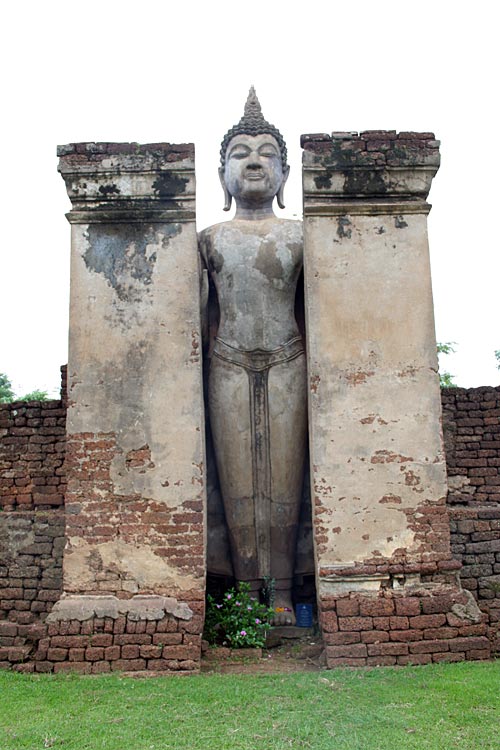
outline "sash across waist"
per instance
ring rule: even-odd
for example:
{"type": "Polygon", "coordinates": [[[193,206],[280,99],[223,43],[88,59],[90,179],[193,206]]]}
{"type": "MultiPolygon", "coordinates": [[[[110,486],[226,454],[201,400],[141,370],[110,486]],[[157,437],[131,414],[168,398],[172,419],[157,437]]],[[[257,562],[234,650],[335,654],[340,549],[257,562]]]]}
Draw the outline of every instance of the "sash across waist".
{"type": "Polygon", "coordinates": [[[281,346],[271,350],[266,350],[258,348],[250,350],[244,350],[231,346],[216,336],[212,354],[220,359],[240,366],[250,371],[259,372],[266,370],[275,365],[295,359],[304,352],[302,340],[300,336],[290,340],[281,346]]]}

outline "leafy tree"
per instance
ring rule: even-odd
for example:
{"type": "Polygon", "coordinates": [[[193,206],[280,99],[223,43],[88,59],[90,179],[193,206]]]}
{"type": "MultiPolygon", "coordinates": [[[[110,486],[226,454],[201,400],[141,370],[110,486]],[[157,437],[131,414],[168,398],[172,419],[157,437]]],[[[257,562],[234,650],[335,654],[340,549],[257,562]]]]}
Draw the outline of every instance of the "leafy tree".
{"type": "Polygon", "coordinates": [[[500,371],[500,350],[496,350],[494,353],[495,357],[497,361],[497,367],[500,371]]]}
{"type": "Polygon", "coordinates": [[[47,391],[37,389],[23,396],[16,396],[12,389],[12,385],[8,377],[4,373],[0,373],[0,403],[10,403],[14,401],[44,401],[48,400],[48,395],[47,391]]]}
{"type": "Polygon", "coordinates": [[[11,383],[7,376],[3,373],[0,373],[0,403],[9,403],[13,401],[15,397],[12,388],[11,383]]]}
{"type": "Polygon", "coordinates": [[[456,346],[456,342],[444,342],[446,343],[437,342],[437,350],[438,354],[444,354],[455,353],[456,350],[455,350],[454,346],[456,346]]]}
{"type": "Polygon", "coordinates": [[[446,371],[442,373],[441,372],[439,373],[440,381],[440,386],[443,387],[457,387],[456,383],[453,382],[453,378],[455,377],[448,372],[446,371]]]}
{"type": "MultiPolygon", "coordinates": [[[[456,351],[454,346],[456,346],[456,342],[437,342],[437,349],[438,355],[441,354],[447,355],[456,351]]],[[[457,387],[453,380],[454,376],[447,371],[439,373],[441,387],[457,387]]]]}
{"type": "Polygon", "coordinates": [[[22,401],[44,401],[48,400],[48,392],[36,389],[35,390],[23,396],[18,398],[17,400],[22,401]]]}

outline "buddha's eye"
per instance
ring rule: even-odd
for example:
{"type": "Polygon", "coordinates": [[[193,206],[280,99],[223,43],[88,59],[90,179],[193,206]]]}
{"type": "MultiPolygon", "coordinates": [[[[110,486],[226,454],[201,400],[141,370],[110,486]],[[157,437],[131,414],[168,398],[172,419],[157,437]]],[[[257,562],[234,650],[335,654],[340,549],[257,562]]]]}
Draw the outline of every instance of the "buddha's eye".
{"type": "Polygon", "coordinates": [[[270,158],[279,156],[274,146],[270,145],[263,145],[259,151],[259,155],[270,158]]]}
{"type": "Polygon", "coordinates": [[[230,154],[230,158],[241,159],[245,158],[249,155],[250,151],[249,149],[243,148],[238,148],[233,150],[230,154]]]}

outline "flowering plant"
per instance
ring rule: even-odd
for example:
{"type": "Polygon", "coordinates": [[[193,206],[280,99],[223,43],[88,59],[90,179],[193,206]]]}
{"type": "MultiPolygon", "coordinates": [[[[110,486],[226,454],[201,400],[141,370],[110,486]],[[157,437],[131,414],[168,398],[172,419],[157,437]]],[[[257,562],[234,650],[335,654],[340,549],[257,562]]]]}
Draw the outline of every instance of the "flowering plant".
{"type": "Polygon", "coordinates": [[[255,598],[251,597],[249,584],[240,582],[237,589],[229,589],[218,603],[211,595],[207,595],[207,611],[205,621],[204,637],[212,644],[218,644],[227,645],[233,648],[256,647],[261,647],[265,644],[266,632],[270,627],[270,620],[272,616],[272,610],[262,604],[255,598]]]}

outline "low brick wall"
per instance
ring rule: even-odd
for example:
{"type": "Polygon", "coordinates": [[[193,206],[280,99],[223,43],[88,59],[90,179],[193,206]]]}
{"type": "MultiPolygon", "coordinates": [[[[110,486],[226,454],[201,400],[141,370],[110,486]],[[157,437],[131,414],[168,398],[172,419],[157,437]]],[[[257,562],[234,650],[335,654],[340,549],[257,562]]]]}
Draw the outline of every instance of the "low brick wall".
{"type": "MultiPolygon", "coordinates": [[[[200,670],[201,632],[203,624],[204,602],[194,601],[180,605],[174,600],[161,597],[145,596],[122,602],[112,597],[95,598],[97,608],[109,612],[103,616],[97,616],[95,611],[89,613],[88,597],[76,597],[69,600],[72,611],[57,613],[55,608],[47,623],[34,626],[27,630],[12,623],[0,623],[0,667],[13,666],[19,672],[60,672],[103,673],[117,670],[134,672],[141,671],[162,671],[189,672],[200,670]],[[153,601],[153,610],[145,611],[153,601]]],[[[63,599],[61,610],[68,606],[68,599],[63,599]]]]}
{"type": "Polygon", "coordinates": [[[196,621],[184,623],[172,616],[167,616],[158,621],[135,621],[125,617],[112,618],[94,618],[81,622],[75,620],[48,624],[47,634],[38,641],[38,648],[34,655],[34,662],[22,671],[52,672],[75,671],[86,673],[101,673],[119,670],[124,671],[163,671],[188,672],[200,670],[201,637],[199,630],[200,624],[196,621]],[[195,628],[198,632],[190,633],[195,628]]]}
{"type": "Polygon", "coordinates": [[[444,586],[438,591],[429,592],[422,588],[415,588],[411,594],[392,591],[382,592],[377,595],[355,594],[339,597],[332,597],[323,601],[322,628],[329,667],[344,666],[427,664],[433,662],[451,662],[490,658],[490,642],[486,636],[487,626],[479,620],[471,605],[469,592],[457,592],[457,588],[444,586]]]}
{"type": "Polygon", "coordinates": [[[62,593],[62,560],[65,543],[65,520],[64,503],[66,488],[66,479],[64,466],[66,447],[66,389],[67,367],[61,368],[61,399],[42,402],[37,401],[0,404],[0,646],[13,645],[9,639],[23,640],[27,626],[44,620],[62,593]]]}
{"type": "Polygon", "coordinates": [[[54,603],[60,598],[62,587],[62,558],[65,541],[65,525],[64,512],[59,511],[2,512],[0,516],[0,621],[5,620],[23,625],[43,620],[51,610],[54,603]]]}
{"type": "Polygon", "coordinates": [[[44,510],[63,507],[66,487],[66,481],[64,469],[66,408],[61,400],[41,402],[16,402],[9,404],[0,404],[0,508],[6,511],[19,510],[44,510]]]}
{"type": "Polygon", "coordinates": [[[442,390],[443,422],[449,489],[448,502],[450,515],[451,547],[454,558],[462,563],[460,574],[462,586],[473,594],[488,622],[488,634],[494,651],[500,651],[500,387],[448,388],[442,390]]]}
{"type": "Polygon", "coordinates": [[[472,592],[481,610],[487,618],[489,636],[494,652],[500,652],[500,507],[455,507],[450,508],[451,544],[453,556],[463,564],[460,573],[462,586],[472,592]]]}
{"type": "Polygon", "coordinates": [[[62,399],[43,402],[17,402],[0,405],[0,666],[22,665],[34,652],[35,644],[44,631],[43,623],[62,593],[62,561],[65,542],[65,525],[64,502],[66,483],[64,467],[66,439],[65,433],[66,413],[66,366],[62,370],[62,399]]]}
{"type": "Polygon", "coordinates": [[[471,504],[500,503],[500,386],[465,389],[461,388],[447,388],[442,390],[443,422],[449,489],[448,504],[471,504]]]}
{"type": "MultiPolygon", "coordinates": [[[[65,402],[59,401],[0,405],[0,586],[0,666],[12,666],[23,671],[62,671],[74,668],[83,672],[148,670],[191,671],[199,667],[199,620],[203,611],[203,601],[190,602],[194,621],[184,622],[170,615],[155,621],[131,619],[127,616],[44,622],[61,595],[65,520],[64,515],[65,402]]],[[[333,596],[324,601],[322,627],[330,664],[403,664],[485,658],[488,640],[494,650],[500,651],[500,388],[448,389],[442,391],[444,429],[450,492],[448,497],[452,554],[462,565],[460,573],[465,599],[456,602],[450,588],[430,596],[423,588],[408,597],[391,590],[372,595],[357,594],[333,596]],[[476,598],[484,621],[474,623],[467,614],[468,591],[476,598]]],[[[428,563],[429,578],[447,574],[435,563],[428,563]]]]}

